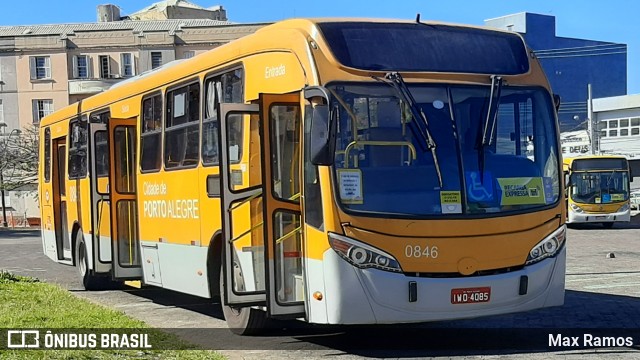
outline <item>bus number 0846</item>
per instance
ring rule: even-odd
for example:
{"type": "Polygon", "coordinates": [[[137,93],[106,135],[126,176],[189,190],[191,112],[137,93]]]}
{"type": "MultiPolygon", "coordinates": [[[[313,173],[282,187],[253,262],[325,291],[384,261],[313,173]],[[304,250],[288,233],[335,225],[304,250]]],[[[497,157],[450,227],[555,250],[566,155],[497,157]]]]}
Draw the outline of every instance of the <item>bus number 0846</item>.
{"type": "Polygon", "coordinates": [[[422,257],[431,258],[437,258],[439,254],[438,253],[438,246],[427,246],[429,245],[423,247],[419,245],[407,245],[405,249],[405,256],[409,258],[424,258],[422,257]]]}

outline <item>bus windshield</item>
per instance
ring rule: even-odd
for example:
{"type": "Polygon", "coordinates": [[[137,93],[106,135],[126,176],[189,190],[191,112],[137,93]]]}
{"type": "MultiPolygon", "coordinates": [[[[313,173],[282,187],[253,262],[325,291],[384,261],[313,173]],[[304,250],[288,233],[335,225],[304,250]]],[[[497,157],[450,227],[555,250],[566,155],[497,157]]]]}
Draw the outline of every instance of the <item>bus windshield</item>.
{"type": "Polygon", "coordinates": [[[489,129],[485,130],[491,90],[488,86],[452,86],[407,84],[417,106],[424,114],[436,147],[435,154],[426,146],[416,123],[408,106],[392,87],[385,84],[345,84],[330,84],[332,119],[337,122],[336,150],[334,168],[338,191],[338,201],[346,211],[413,217],[460,214],[488,214],[539,208],[557,202],[559,193],[559,160],[557,152],[556,129],[552,105],[548,94],[543,88],[503,87],[497,110],[497,121],[489,123],[489,129]],[[490,131],[492,141],[482,146],[483,131],[490,131]]]}
{"type": "Polygon", "coordinates": [[[588,204],[604,204],[625,201],[629,198],[629,179],[627,170],[618,170],[599,171],[581,172],[574,172],[571,177],[571,183],[573,186],[571,192],[571,197],[574,202],[588,204]]]}

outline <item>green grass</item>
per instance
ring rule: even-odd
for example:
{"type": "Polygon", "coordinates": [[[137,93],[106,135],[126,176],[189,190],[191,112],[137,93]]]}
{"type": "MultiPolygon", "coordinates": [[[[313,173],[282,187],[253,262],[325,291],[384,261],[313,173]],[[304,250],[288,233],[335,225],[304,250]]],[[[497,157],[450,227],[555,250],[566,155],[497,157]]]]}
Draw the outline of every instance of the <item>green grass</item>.
{"type": "MultiPolygon", "coordinates": [[[[144,329],[144,333],[149,334],[149,342],[154,348],[169,349],[173,350],[155,350],[151,349],[131,350],[0,350],[0,359],[202,359],[223,359],[224,357],[213,351],[201,350],[196,346],[183,341],[175,335],[152,329],[143,322],[131,318],[118,311],[111,310],[91,303],[75,296],[57,286],[40,282],[36,279],[18,276],[0,270],[0,328],[9,329],[61,329],[52,333],[63,333],[62,329],[78,329],[70,332],[107,333],[109,328],[118,329],[126,329],[132,333],[137,333],[136,329],[144,329]]],[[[4,344],[0,344],[0,349],[6,347],[6,333],[0,335],[4,344]]],[[[44,331],[39,342],[43,343],[44,331]]]]}

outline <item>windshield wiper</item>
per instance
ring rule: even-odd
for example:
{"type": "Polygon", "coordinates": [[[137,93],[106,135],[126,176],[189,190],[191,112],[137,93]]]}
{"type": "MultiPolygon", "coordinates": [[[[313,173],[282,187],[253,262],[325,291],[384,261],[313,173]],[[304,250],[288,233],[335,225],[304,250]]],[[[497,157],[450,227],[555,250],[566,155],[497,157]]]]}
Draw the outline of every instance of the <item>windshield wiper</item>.
{"type": "Polygon", "coordinates": [[[610,193],[611,193],[611,190],[610,185],[616,172],[616,171],[617,170],[613,169],[610,175],[608,180],[607,181],[607,186],[606,184],[607,192],[610,193]]]}
{"type": "Polygon", "coordinates": [[[502,77],[493,75],[491,77],[492,82],[491,85],[491,90],[488,110],[486,119],[484,123],[482,142],[483,147],[492,145],[494,138],[495,128],[497,121],[498,108],[500,100],[503,81],[502,77]],[[487,134],[490,126],[490,130],[489,139],[487,139],[487,134]]]}
{"type": "Polygon", "coordinates": [[[415,124],[412,128],[421,138],[424,143],[420,142],[421,147],[425,148],[431,152],[435,167],[439,183],[441,189],[443,186],[442,174],[440,168],[436,151],[436,144],[430,131],[428,120],[422,109],[418,107],[414,98],[400,74],[396,72],[392,72],[386,74],[384,79],[373,76],[375,80],[381,81],[389,85],[398,93],[399,97],[405,101],[409,106],[413,118],[416,119],[415,124]]]}
{"type": "Polygon", "coordinates": [[[494,138],[495,128],[497,121],[498,110],[503,82],[502,77],[495,75],[491,75],[491,87],[489,99],[489,104],[486,118],[483,124],[481,141],[479,141],[479,146],[477,146],[478,154],[478,161],[481,183],[484,181],[484,162],[485,148],[492,145],[494,138]]]}

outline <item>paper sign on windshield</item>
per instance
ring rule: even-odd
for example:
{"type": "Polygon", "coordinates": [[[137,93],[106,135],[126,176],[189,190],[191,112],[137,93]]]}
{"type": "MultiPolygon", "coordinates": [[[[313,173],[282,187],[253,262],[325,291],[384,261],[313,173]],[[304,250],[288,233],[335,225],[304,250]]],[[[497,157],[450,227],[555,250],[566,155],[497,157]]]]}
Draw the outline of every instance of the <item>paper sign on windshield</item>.
{"type": "Polygon", "coordinates": [[[441,191],[440,194],[441,206],[441,210],[443,214],[451,214],[462,213],[461,196],[460,191],[441,191]]]}
{"type": "Polygon", "coordinates": [[[362,172],[358,169],[340,169],[338,172],[338,176],[341,202],[347,204],[363,204],[362,179],[362,172]]]}
{"type": "Polygon", "coordinates": [[[624,201],[624,194],[611,194],[611,200],[614,201],[624,201]]]}
{"type": "Polygon", "coordinates": [[[524,177],[520,178],[497,178],[502,194],[501,201],[501,205],[522,205],[545,204],[545,193],[542,178],[538,177],[524,177]]]}

